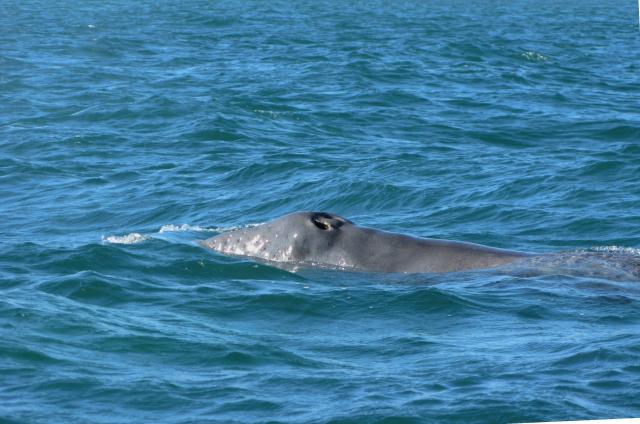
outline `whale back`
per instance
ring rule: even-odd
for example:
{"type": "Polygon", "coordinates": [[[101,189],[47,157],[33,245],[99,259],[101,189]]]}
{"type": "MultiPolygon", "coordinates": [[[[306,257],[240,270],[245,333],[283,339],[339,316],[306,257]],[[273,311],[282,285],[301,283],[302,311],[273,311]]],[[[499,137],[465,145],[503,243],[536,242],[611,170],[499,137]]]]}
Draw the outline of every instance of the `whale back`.
{"type": "Polygon", "coordinates": [[[300,212],[290,214],[264,224],[223,233],[201,242],[203,246],[228,255],[245,257],[277,263],[298,264],[304,266],[334,267],[374,272],[447,272],[497,267],[530,255],[526,253],[494,248],[477,244],[444,240],[420,238],[359,226],[348,220],[337,215],[324,212],[300,212]]]}

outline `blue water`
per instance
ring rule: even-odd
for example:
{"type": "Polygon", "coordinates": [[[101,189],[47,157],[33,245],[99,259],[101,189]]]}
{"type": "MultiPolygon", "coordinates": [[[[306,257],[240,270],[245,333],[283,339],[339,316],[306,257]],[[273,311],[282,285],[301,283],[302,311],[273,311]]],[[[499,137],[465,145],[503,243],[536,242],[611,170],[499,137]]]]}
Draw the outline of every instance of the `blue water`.
{"type": "Polygon", "coordinates": [[[640,286],[637,281],[563,274],[513,275],[485,271],[405,276],[313,270],[292,273],[248,260],[225,257],[197,246],[196,241],[239,226],[264,222],[295,210],[325,210],[347,217],[358,224],[425,237],[447,238],[534,252],[556,252],[595,247],[640,248],[640,42],[635,5],[627,1],[441,1],[419,2],[309,1],[57,2],[8,0],[0,14],[0,419],[8,423],[262,423],[420,423],[427,422],[488,423],[640,416],[640,286]]]}

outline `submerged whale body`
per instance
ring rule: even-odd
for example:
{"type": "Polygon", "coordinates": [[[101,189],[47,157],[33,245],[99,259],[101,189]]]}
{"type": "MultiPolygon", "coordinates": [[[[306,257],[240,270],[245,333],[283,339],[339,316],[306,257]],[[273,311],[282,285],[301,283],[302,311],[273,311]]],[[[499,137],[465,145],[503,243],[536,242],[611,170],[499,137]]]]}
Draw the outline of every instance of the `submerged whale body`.
{"type": "Polygon", "coordinates": [[[279,218],[265,224],[224,233],[200,242],[203,246],[228,255],[241,256],[283,264],[292,264],[311,266],[343,268],[371,272],[395,272],[406,273],[449,272],[499,267],[533,256],[528,253],[499,249],[472,243],[420,238],[361,227],[342,217],[327,212],[297,212],[279,218]]]}

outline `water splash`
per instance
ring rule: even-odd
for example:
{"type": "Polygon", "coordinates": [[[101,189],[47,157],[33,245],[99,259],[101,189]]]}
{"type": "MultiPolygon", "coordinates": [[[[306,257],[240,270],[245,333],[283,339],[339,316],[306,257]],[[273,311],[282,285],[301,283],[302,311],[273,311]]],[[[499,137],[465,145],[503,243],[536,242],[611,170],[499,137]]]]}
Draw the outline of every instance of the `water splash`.
{"type": "Polygon", "coordinates": [[[102,241],[107,243],[114,244],[125,244],[127,245],[140,243],[149,239],[150,237],[146,235],[134,232],[123,236],[112,236],[102,237],[102,241]]]}
{"type": "Polygon", "coordinates": [[[168,224],[162,225],[158,231],[153,233],[141,233],[135,232],[120,236],[118,235],[102,236],[102,241],[106,243],[115,244],[138,244],[153,238],[160,234],[182,233],[193,232],[220,233],[262,225],[260,223],[259,223],[240,226],[226,227],[204,227],[196,225],[184,224],[168,224]]]}
{"type": "Polygon", "coordinates": [[[195,226],[187,224],[173,225],[175,224],[168,224],[162,226],[158,232],[160,234],[171,232],[219,232],[219,229],[215,228],[208,228],[195,225],[195,226]]]}
{"type": "Polygon", "coordinates": [[[619,246],[595,246],[588,249],[586,251],[596,252],[617,253],[621,253],[640,257],[640,248],[636,248],[619,246]]]}

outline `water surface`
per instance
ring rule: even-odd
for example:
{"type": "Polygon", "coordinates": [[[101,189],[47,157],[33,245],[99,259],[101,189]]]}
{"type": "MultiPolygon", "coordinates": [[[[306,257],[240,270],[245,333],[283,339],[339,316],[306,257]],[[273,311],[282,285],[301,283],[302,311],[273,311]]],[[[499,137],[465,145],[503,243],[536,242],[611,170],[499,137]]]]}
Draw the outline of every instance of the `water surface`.
{"type": "Polygon", "coordinates": [[[36,1],[4,3],[0,27],[0,419],[10,423],[231,422],[336,423],[501,422],[640,417],[640,289],[637,282],[553,273],[528,276],[484,272],[396,276],[312,270],[294,273],[205,251],[193,242],[236,226],[263,222],[296,210],[327,210],[360,224],[420,236],[461,240],[532,252],[553,252],[600,246],[640,247],[640,37],[633,3],[616,1],[294,2],[228,1],[51,3],[36,1]]]}

